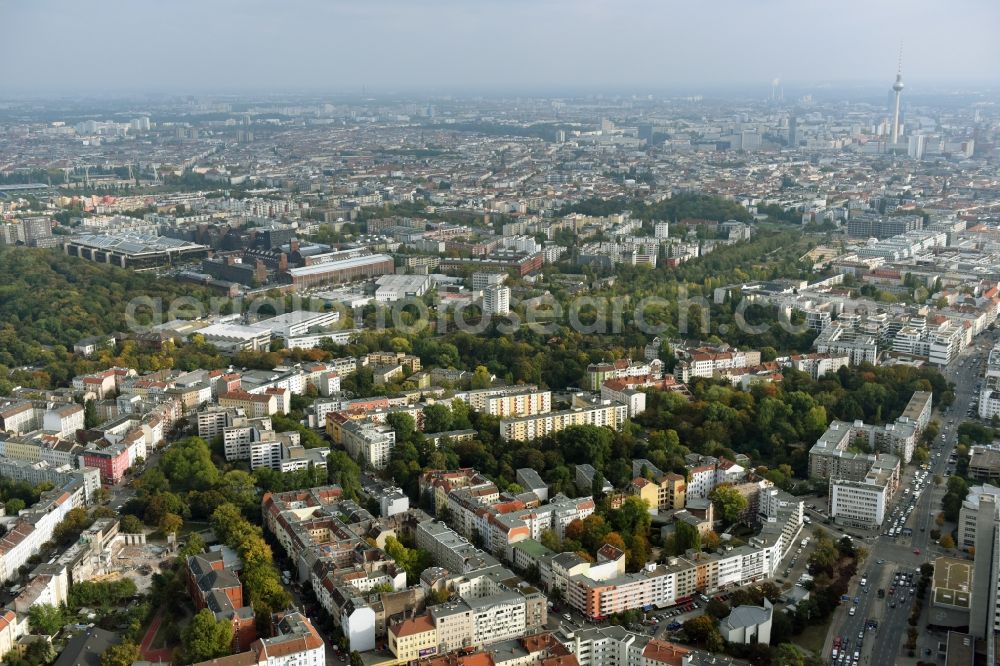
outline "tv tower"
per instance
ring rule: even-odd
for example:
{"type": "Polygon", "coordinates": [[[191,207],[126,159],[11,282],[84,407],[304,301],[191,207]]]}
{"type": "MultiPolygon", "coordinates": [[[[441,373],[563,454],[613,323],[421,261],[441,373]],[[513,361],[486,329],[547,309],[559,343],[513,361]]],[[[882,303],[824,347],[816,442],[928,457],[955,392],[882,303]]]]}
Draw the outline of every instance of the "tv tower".
{"type": "Polygon", "coordinates": [[[899,130],[900,98],[904,85],[902,81],[901,70],[901,64],[902,46],[900,48],[896,80],[892,86],[894,93],[894,107],[893,122],[891,134],[891,141],[893,146],[897,145],[899,138],[899,130]]]}

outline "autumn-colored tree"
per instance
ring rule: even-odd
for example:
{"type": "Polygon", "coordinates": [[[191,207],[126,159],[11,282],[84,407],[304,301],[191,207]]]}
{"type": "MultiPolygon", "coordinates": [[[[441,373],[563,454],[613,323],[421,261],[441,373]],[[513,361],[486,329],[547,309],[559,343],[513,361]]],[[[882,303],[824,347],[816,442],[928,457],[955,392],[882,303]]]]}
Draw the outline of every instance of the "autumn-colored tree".
{"type": "Polygon", "coordinates": [[[564,539],[582,542],[584,534],[586,530],[583,520],[577,518],[567,524],[564,530],[564,539]]]}
{"type": "Polygon", "coordinates": [[[685,621],[683,625],[684,632],[691,641],[703,645],[708,645],[712,638],[713,634],[718,636],[718,629],[715,620],[709,615],[701,615],[685,621]]]}
{"type": "Polygon", "coordinates": [[[601,545],[610,545],[623,551],[623,552],[627,551],[627,547],[621,535],[616,532],[610,532],[605,535],[601,541],[601,545]]]}

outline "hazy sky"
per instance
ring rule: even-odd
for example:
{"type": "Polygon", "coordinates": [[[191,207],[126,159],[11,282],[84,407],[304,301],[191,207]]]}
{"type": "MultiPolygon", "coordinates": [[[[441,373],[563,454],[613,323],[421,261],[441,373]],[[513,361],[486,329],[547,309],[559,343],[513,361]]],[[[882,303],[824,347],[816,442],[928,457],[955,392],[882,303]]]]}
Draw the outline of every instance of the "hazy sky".
{"type": "Polygon", "coordinates": [[[764,85],[778,75],[790,85],[829,82],[892,82],[902,39],[904,79],[910,88],[921,82],[996,82],[1000,76],[1000,0],[177,0],[0,0],[0,88],[14,93],[254,91],[305,89],[357,92],[364,83],[370,92],[406,89],[475,90],[615,89],[657,90],[675,88],[764,85]]]}

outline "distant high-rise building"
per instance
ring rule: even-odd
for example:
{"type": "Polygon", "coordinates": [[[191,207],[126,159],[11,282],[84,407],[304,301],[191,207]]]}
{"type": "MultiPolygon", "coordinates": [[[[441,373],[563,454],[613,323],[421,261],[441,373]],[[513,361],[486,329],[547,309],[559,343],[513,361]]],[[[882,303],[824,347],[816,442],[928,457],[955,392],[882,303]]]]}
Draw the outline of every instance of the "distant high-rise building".
{"type": "Polygon", "coordinates": [[[30,246],[36,245],[39,240],[52,237],[52,222],[48,217],[28,217],[22,219],[23,239],[25,243],[30,246]]]}
{"type": "Polygon", "coordinates": [[[993,495],[985,494],[979,497],[980,504],[976,519],[975,549],[972,586],[972,594],[969,623],[969,634],[979,639],[992,642],[996,632],[1000,631],[1000,611],[998,611],[998,587],[1000,587],[1000,532],[995,505],[996,501],[993,495]]]}
{"type": "Polygon", "coordinates": [[[762,136],[754,129],[746,129],[741,132],[740,139],[740,146],[743,151],[751,151],[760,150],[762,143],[762,136]]]}
{"type": "Polygon", "coordinates": [[[797,124],[797,116],[793,114],[789,117],[788,124],[788,142],[789,146],[794,147],[798,146],[797,124]]]}
{"type": "Polygon", "coordinates": [[[893,121],[891,129],[891,141],[893,146],[899,143],[900,123],[900,103],[901,93],[904,87],[901,74],[901,54],[896,79],[892,87],[893,93],[894,108],[893,115],[893,121]]]}
{"type": "Polygon", "coordinates": [[[655,223],[654,230],[654,234],[655,238],[660,239],[665,239],[669,238],[669,222],[665,221],[660,221],[655,223]]]}
{"type": "Polygon", "coordinates": [[[926,139],[926,135],[922,134],[915,134],[910,137],[908,143],[908,156],[918,160],[922,159],[925,151],[926,139]]]}
{"type": "Polygon", "coordinates": [[[507,315],[510,311],[510,288],[498,285],[494,285],[484,289],[483,308],[483,313],[490,315],[507,315]]]}

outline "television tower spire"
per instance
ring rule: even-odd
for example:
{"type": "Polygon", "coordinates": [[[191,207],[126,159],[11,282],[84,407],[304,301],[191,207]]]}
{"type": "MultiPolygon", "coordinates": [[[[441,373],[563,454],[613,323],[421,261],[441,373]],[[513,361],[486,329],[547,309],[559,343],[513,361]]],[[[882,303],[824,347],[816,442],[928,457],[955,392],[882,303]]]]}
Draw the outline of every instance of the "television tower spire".
{"type": "Polygon", "coordinates": [[[901,93],[904,87],[901,71],[902,65],[902,45],[901,43],[899,53],[896,79],[892,87],[894,94],[894,109],[892,130],[891,139],[893,146],[897,145],[899,138],[899,127],[900,101],[901,93]]]}

